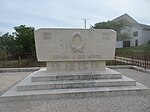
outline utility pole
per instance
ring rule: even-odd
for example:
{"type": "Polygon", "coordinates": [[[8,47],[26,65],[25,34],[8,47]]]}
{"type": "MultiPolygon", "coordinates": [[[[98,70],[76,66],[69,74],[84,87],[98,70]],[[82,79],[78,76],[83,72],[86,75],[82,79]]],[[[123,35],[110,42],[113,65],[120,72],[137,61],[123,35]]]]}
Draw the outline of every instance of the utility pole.
{"type": "Polygon", "coordinates": [[[82,19],[84,22],[85,29],[86,29],[86,25],[88,18],[82,18],[82,19]]]}

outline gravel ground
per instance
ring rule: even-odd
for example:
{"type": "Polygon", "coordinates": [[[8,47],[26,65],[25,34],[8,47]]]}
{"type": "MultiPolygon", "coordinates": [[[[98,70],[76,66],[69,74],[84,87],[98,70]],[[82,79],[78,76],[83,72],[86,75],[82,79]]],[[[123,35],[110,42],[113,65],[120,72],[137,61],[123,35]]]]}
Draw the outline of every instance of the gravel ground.
{"type": "MultiPolygon", "coordinates": [[[[14,102],[0,103],[0,112],[150,112],[150,95],[143,96],[139,96],[135,95],[137,96],[125,96],[99,97],[93,98],[95,97],[90,98],[74,99],[45,100],[28,101],[14,102]]],[[[0,91],[4,91],[5,90],[29,74],[29,72],[25,73],[23,72],[19,72],[21,73],[0,73],[0,91]],[[2,86],[3,84],[3,88],[2,86]]],[[[118,71],[129,77],[130,77],[144,84],[149,87],[150,87],[150,74],[141,72],[135,70],[129,69],[115,69],[118,71]]]]}
{"type": "Polygon", "coordinates": [[[17,83],[21,80],[25,78],[26,76],[30,74],[30,72],[13,72],[11,73],[0,73],[0,96],[2,94],[7,90],[17,83]]]}

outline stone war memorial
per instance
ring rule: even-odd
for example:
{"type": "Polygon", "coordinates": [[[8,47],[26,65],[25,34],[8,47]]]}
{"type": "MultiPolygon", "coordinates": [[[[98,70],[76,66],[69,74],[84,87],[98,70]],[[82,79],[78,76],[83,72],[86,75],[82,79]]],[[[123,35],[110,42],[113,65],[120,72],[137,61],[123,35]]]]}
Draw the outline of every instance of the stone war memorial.
{"type": "Polygon", "coordinates": [[[149,94],[149,88],[141,84],[130,78],[129,78],[114,70],[112,70],[106,67],[106,60],[112,60],[115,55],[116,31],[109,29],[72,29],[46,28],[42,28],[35,31],[35,36],[36,52],[38,61],[42,62],[46,62],[46,68],[42,68],[38,71],[31,74],[1,96],[1,101],[20,101],[25,100],[48,99],[71,98],[97,97],[102,96],[134,95],[145,94],[149,94]]]}

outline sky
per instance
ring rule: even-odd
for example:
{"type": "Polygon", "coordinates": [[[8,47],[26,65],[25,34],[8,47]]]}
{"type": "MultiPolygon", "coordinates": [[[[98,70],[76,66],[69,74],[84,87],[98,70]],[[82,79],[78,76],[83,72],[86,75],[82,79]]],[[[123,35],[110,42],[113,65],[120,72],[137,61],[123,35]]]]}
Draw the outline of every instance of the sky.
{"type": "Polygon", "coordinates": [[[87,18],[87,28],[88,28],[96,23],[99,22],[111,20],[126,13],[128,14],[138,22],[141,23],[145,24],[150,25],[150,0],[0,0],[0,34],[2,34],[8,32],[14,32],[13,28],[16,26],[24,25],[34,27],[35,29],[44,28],[84,28],[84,22],[81,18],[87,18]]]}

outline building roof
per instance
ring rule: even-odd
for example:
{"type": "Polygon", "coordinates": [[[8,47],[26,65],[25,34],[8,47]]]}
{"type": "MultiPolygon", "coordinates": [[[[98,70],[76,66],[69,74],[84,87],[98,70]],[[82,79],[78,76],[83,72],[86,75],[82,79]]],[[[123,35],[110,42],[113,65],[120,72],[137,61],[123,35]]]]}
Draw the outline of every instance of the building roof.
{"type": "Polygon", "coordinates": [[[148,25],[143,24],[139,23],[130,16],[128,14],[124,14],[110,21],[118,22],[116,21],[124,21],[122,22],[126,25],[136,26],[143,27],[143,30],[150,30],[150,26],[148,25]]]}
{"type": "Polygon", "coordinates": [[[150,30],[150,26],[148,25],[143,24],[139,23],[138,22],[139,26],[143,27],[143,30],[150,30]]]}
{"type": "Polygon", "coordinates": [[[137,21],[132,18],[132,17],[127,14],[124,14],[120,16],[112,20],[112,21],[116,21],[114,22],[118,21],[122,21],[126,23],[131,23],[129,24],[134,23],[139,23],[137,21]]]}

